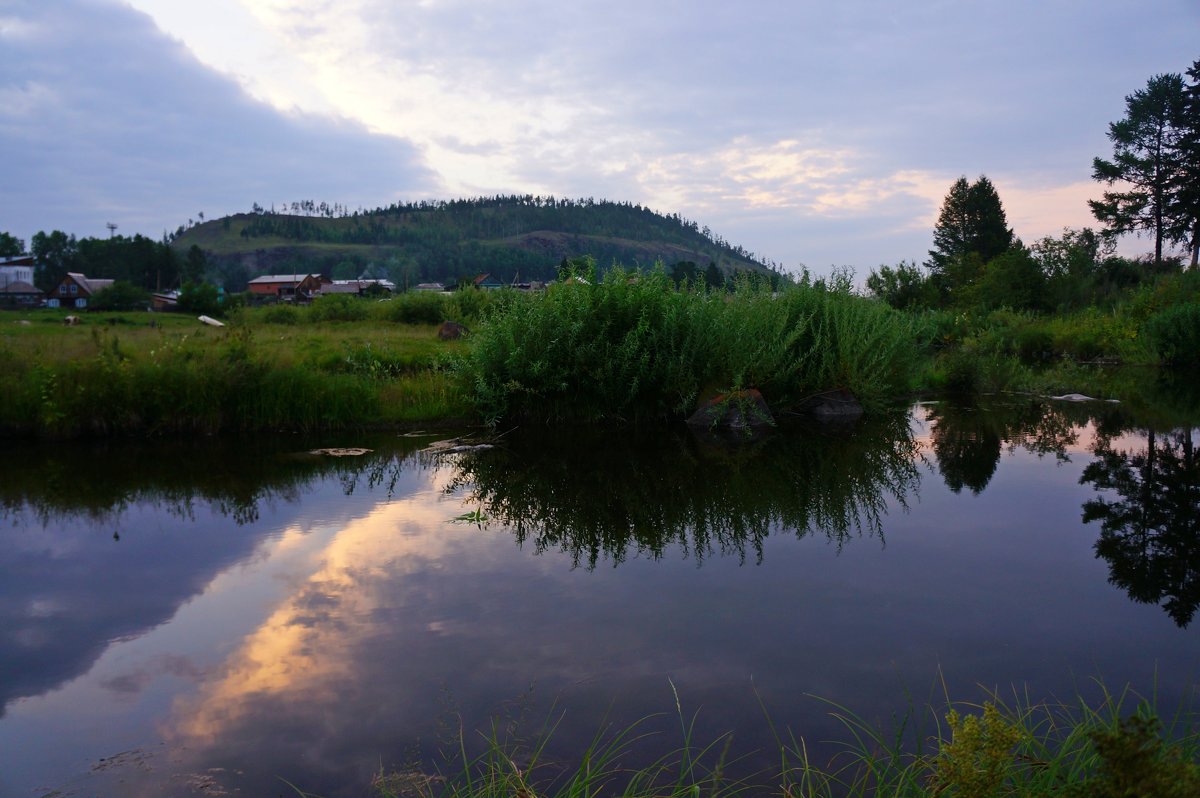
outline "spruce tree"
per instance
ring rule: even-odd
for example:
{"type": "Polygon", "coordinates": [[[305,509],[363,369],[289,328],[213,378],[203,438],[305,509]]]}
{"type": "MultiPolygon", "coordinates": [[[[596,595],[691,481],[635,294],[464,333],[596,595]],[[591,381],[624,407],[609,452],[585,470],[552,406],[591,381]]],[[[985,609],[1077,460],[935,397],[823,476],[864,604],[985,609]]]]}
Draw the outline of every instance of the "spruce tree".
{"type": "Polygon", "coordinates": [[[952,294],[969,285],[978,278],[986,264],[1009,249],[1013,242],[1013,232],[1008,226],[1002,204],[993,184],[986,176],[980,176],[973,185],[963,175],[953,183],[943,203],[933,234],[934,249],[930,251],[930,260],[927,264],[936,282],[940,283],[944,290],[952,294]]]}

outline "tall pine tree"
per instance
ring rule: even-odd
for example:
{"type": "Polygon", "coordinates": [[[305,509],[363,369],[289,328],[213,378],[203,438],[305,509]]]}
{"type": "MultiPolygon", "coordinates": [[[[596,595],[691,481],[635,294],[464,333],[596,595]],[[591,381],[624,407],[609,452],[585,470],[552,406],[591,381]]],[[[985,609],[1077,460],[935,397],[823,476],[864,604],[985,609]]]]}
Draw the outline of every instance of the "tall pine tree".
{"type": "Polygon", "coordinates": [[[1152,76],[1146,87],[1126,97],[1126,114],[1124,118],[1109,125],[1108,137],[1113,145],[1112,161],[1096,157],[1093,162],[1093,179],[1114,186],[1119,183],[1118,190],[1105,191],[1101,200],[1089,200],[1094,217],[1105,225],[1105,232],[1111,236],[1132,232],[1151,235],[1155,241],[1154,256],[1156,265],[1162,263],[1164,243],[1182,240],[1178,205],[1185,102],[1184,81],[1178,73],[1152,76]]]}
{"type": "Polygon", "coordinates": [[[1184,86],[1184,95],[1180,123],[1181,131],[1178,141],[1178,170],[1172,184],[1170,211],[1171,224],[1170,235],[1171,240],[1186,242],[1189,250],[1191,267],[1195,267],[1200,257],[1200,60],[1196,60],[1186,74],[1190,81],[1184,86]]]}

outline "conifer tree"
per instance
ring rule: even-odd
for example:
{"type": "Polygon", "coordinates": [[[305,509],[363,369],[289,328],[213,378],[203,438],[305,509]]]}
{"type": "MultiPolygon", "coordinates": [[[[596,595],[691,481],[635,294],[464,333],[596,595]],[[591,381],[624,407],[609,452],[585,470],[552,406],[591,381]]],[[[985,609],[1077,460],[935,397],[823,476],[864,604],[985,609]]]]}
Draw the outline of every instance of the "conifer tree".
{"type": "Polygon", "coordinates": [[[934,249],[930,251],[930,260],[927,264],[935,280],[941,283],[944,289],[952,293],[974,282],[982,271],[984,265],[1009,249],[1013,242],[1013,232],[1008,226],[1002,204],[993,184],[986,176],[980,176],[973,185],[963,176],[955,181],[944,201],[933,233],[934,249]]]}
{"type": "Polygon", "coordinates": [[[1093,179],[1118,188],[1104,192],[1102,199],[1088,201],[1094,216],[1105,225],[1105,231],[1110,237],[1130,232],[1153,235],[1155,264],[1163,262],[1163,243],[1182,240],[1179,180],[1180,176],[1185,98],[1183,78],[1177,74],[1163,74],[1152,77],[1144,88],[1126,97],[1126,113],[1124,118],[1109,125],[1108,137],[1113,145],[1112,161],[1097,157],[1093,162],[1093,179]]]}

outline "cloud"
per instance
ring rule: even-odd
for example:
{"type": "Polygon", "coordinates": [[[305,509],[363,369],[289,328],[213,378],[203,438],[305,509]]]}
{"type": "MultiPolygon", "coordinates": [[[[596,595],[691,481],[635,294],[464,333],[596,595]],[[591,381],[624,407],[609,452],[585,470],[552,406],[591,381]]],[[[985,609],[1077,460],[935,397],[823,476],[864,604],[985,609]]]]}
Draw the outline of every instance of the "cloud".
{"type": "Polygon", "coordinates": [[[235,81],[201,65],[186,48],[162,34],[147,16],[128,8],[83,0],[52,4],[19,2],[0,28],[9,65],[0,81],[0,159],[9,185],[21,187],[0,194],[0,219],[24,238],[37,229],[61,228],[80,234],[103,235],[105,221],[119,222],[123,231],[157,233],[203,210],[210,216],[247,209],[252,204],[314,197],[351,205],[436,191],[438,184],[414,145],[400,137],[369,132],[361,122],[301,112],[285,113],[250,98],[235,81]]]}
{"type": "MultiPolygon", "coordinates": [[[[1074,202],[1090,174],[1091,157],[1106,152],[1105,126],[1121,115],[1123,98],[1156,72],[1181,70],[1200,11],[1184,0],[1163,0],[1156,15],[1130,16],[1127,4],[1112,1],[1050,4],[1021,0],[995,7],[924,0],[899,6],[879,0],[850,4],[759,3],[512,0],[508,3],[372,0],[214,0],[213,10],[160,0],[129,0],[179,40],[172,41],[131,10],[96,0],[69,0],[62,15],[27,2],[0,19],[0,34],[22,65],[0,82],[9,110],[0,112],[1,145],[38,142],[35,167],[19,170],[24,184],[55,186],[25,199],[21,218],[66,218],[66,204],[97,209],[86,221],[95,230],[110,212],[135,225],[169,215],[171,227],[201,209],[209,215],[305,196],[371,207],[402,199],[505,193],[604,197],[641,203],[694,218],[736,242],[786,264],[852,262],[864,266],[923,255],[943,191],[957,176],[985,174],[1014,191],[1002,198],[1026,239],[1087,212],[1041,201],[1043,193],[1074,202]],[[49,106],[48,134],[13,117],[49,106]]],[[[0,208],[9,220],[18,202],[0,208]]]]}

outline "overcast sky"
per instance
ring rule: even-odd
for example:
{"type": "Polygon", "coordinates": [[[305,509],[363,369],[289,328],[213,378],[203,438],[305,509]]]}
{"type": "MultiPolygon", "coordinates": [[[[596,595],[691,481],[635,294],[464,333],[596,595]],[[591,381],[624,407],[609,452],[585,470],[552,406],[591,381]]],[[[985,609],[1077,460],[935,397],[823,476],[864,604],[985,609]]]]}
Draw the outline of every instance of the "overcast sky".
{"type": "MultiPolygon", "coordinates": [[[[27,240],[38,229],[104,237],[107,223],[155,237],[202,213],[208,218],[304,198],[369,208],[402,200],[517,193],[626,200],[685,216],[785,268],[851,265],[861,275],[882,263],[925,258],[941,199],[957,176],[986,174],[995,182],[1015,232],[1028,243],[1067,226],[1093,225],[1085,202],[1102,190],[1090,180],[1092,157],[1110,154],[1106,125],[1124,115],[1124,98],[1157,73],[1185,71],[1200,54],[1200,3],[1195,0],[967,0],[732,2],[723,0],[224,0],[0,0],[0,228],[27,240]]],[[[1133,254],[1150,248],[1146,240],[1122,247],[1133,254]]]]}

